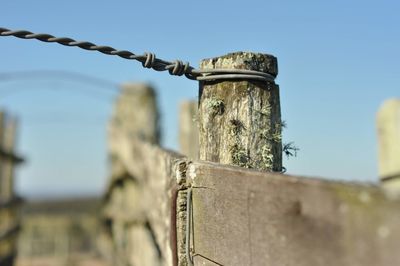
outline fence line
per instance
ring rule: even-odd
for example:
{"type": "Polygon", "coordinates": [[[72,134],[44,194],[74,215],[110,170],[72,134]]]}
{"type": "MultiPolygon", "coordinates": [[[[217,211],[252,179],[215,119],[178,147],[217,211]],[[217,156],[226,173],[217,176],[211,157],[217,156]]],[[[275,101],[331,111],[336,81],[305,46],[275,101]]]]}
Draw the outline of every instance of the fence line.
{"type": "MultiPolygon", "coordinates": [[[[181,119],[180,132],[182,152],[190,158],[164,150],[157,145],[157,111],[153,94],[146,93],[142,86],[132,86],[130,92],[124,91],[117,102],[110,128],[110,146],[112,173],[104,203],[104,218],[108,228],[108,251],[118,258],[120,266],[127,262],[136,265],[306,265],[399,265],[400,259],[396,247],[400,240],[399,221],[400,199],[390,196],[381,186],[332,181],[280,174],[265,170],[272,169],[279,171],[281,157],[279,93],[275,84],[256,84],[245,81],[203,83],[200,88],[199,113],[193,122],[193,103],[181,105],[181,119]],[[200,158],[208,161],[198,161],[193,153],[199,143],[194,141],[196,133],[200,135],[200,158]],[[274,167],[274,161],[266,169],[262,163],[272,159],[279,160],[274,167]],[[239,144],[242,158],[233,153],[239,144]],[[266,145],[268,153],[261,153],[266,145]]],[[[204,64],[236,59],[251,57],[247,61],[250,67],[257,66],[257,57],[242,52],[217,59],[206,60],[204,64]]]]}
{"type": "Polygon", "coordinates": [[[23,162],[25,160],[14,153],[17,124],[16,120],[8,117],[4,112],[0,112],[0,265],[5,266],[12,265],[16,254],[17,236],[20,229],[18,210],[22,199],[14,194],[14,171],[15,165],[23,162]]]}
{"type": "MultiPolygon", "coordinates": [[[[114,246],[119,252],[114,253],[120,260],[121,265],[128,262],[140,265],[190,265],[186,252],[187,247],[194,265],[381,265],[397,265],[400,261],[396,247],[400,237],[398,226],[400,201],[387,196],[384,190],[377,186],[323,180],[258,171],[215,163],[191,160],[161,149],[156,143],[147,141],[135,134],[125,134],[118,128],[111,137],[111,147],[113,162],[113,178],[105,198],[105,218],[110,226],[109,233],[114,246]],[[193,192],[192,208],[188,208],[188,191],[190,187],[193,192]],[[139,232],[138,227],[154,230],[154,234],[139,232]],[[188,228],[187,217],[193,216],[192,221],[188,228]],[[192,242],[186,242],[189,235],[192,242]],[[146,228],[146,218],[150,221],[146,228]]],[[[127,119],[128,124],[138,126],[133,119],[127,119]]],[[[136,110],[132,103],[129,108],[136,110]]]]}
{"type": "MultiPolygon", "coordinates": [[[[277,72],[276,58],[269,55],[240,52],[202,61],[200,71],[181,61],[170,62],[158,59],[152,54],[136,55],[128,51],[118,51],[111,47],[97,45],[87,42],[78,42],[69,38],[58,38],[48,34],[35,34],[28,31],[12,31],[0,27],[0,35],[57,43],[140,61],[144,67],[179,75],[200,81],[198,118],[199,136],[198,148],[200,161],[193,160],[176,153],[162,149],[159,145],[158,113],[154,92],[147,86],[125,86],[117,103],[109,129],[109,142],[111,165],[111,174],[108,189],[104,197],[103,220],[105,226],[100,245],[105,256],[113,260],[114,265],[255,265],[367,265],[400,265],[400,258],[397,249],[400,239],[399,188],[399,133],[398,104],[385,106],[378,119],[381,142],[381,174],[385,187],[393,188],[390,193],[378,186],[329,181],[279,174],[282,170],[282,151],[279,88],[274,82],[277,72]]],[[[192,139],[196,129],[182,134],[182,138],[192,139]]],[[[183,145],[183,151],[194,159],[193,151],[183,145]]]]}

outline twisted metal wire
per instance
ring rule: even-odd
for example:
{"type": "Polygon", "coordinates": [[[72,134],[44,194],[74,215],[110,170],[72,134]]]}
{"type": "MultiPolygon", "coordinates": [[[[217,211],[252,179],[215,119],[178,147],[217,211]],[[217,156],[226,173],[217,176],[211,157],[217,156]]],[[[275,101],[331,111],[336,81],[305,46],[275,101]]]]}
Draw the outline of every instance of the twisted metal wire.
{"type": "Polygon", "coordinates": [[[12,36],[23,39],[35,39],[43,42],[54,43],[54,42],[65,46],[78,47],[85,50],[96,51],[108,55],[113,55],[130,60],[136,60],[142,63],[143,67],[159,71],[167,71],[172,75],[180,76],[184,75],[189,79],[201,81],[224,80],[240,79],[264,81],[274,81],[275,77],[270,74],[257,71],[234,69],[217,69],[201,70],[193,68],[189,63],[178,60],[171,62],[157,58],[155,54],[146,52],[142,55],[138,55],[126,50],[118,50],[109,46],[100,46],[90,42],[84,41],[77,41],[71,38],[65,37],[56,37],[49,34],[39,33],[35,33],[25,30],[8,30],[10,29],[0,27],[0,36],[12,36]]]}

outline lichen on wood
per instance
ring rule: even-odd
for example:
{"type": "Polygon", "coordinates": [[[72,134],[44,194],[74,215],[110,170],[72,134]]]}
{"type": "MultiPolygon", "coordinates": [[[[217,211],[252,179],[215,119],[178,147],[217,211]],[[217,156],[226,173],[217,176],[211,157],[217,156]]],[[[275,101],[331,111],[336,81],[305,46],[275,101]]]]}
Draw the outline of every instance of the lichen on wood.
{"type": "MultiPolygon", "coordinates": [[[[282,150],[281,131],[282,125],[280,111],[279,88],[274,82],[265,82],[241,80],[227,81],[201,82],[199,92],[199,124],[200,146],[200,159],[216,162],[263,170],[282,171],[282,150]]],[[[276,76],[278,72],[276,58],[270,55],[257,53],[239,52],[215,58],[203,60],[200,65],[201,69],[216,69],[220,68],[253,70],[260,71],[276,76]]]]}

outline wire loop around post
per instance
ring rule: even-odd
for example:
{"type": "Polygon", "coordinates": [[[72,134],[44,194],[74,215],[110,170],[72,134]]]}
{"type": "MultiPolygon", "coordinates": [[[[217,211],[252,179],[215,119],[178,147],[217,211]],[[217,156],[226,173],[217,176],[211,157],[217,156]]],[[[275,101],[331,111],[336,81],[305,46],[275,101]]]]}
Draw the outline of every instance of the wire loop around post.
{"type": "Polygon", "coordinates": [[[18,30],[14,31],[0,27],[0,36],[12,36],[23,39],[35,39],[43,42],[56,43],[66,46],[74,47],[78,47],[85,50],[96,51],[109,55],[113,55],[130,60],[136,60],[142,63],[142,66],[146,68],[150,68],[157,71],[167,71],[172,75],[180,76],[185,75],[188,79],[200,81],[233,80],[252,80],[266,82],[273,82],[276,76],[266,73],[257,71],[240,69],[214,69],[204,70],[194,69],[188,62],[184,63],[180,60],[172,62],[167,61],[156,58],[155,54],[146,52],[142,55],[138,55],[126,50],[116,50],[115,48],[108,46],[99,46],[93,43],[85,41],[77,41],[71,38],[65,37],[58,37],[48,34],[38,34],[23,30],[18,30]]]}

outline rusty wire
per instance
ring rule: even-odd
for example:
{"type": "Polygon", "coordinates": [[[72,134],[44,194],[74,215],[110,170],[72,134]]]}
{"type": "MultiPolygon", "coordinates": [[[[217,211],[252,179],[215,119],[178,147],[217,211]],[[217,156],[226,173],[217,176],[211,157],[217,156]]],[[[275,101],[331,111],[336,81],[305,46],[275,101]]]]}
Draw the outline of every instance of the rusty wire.
{"type": "Polygon", "coordinates": [[[180,76],[184,75],[191,80],[205,81],[222,80],[236,80],[240,79],[264,81],[274,81],[275,77],[273,75],[266,73],[257,71],[238,69],[194,69],[188,62],[184,62],[180,60],[176,60],[172,62],[160,59],[155,56],[155,54],[147,52],[141,55],[137,55],[127,50],[118,50],[109,46],[99,46],[93,43],[85,41],[77,41],[71,38],[65,37],[56,37],[49,34],[39,33],[35,33],[25,30],[8,30],[10,29],[0,27],[0,36],[12,36],[23,39],[35,39],[43,42],[56,43],[66,46],[74,47],[78,47],[85,50],[93,51],[97,51],[104,54],[118,56],[125,59],[141,61],[143,67],[152,69],[158,71],[167,71],[172,75],[180,76]]]}

